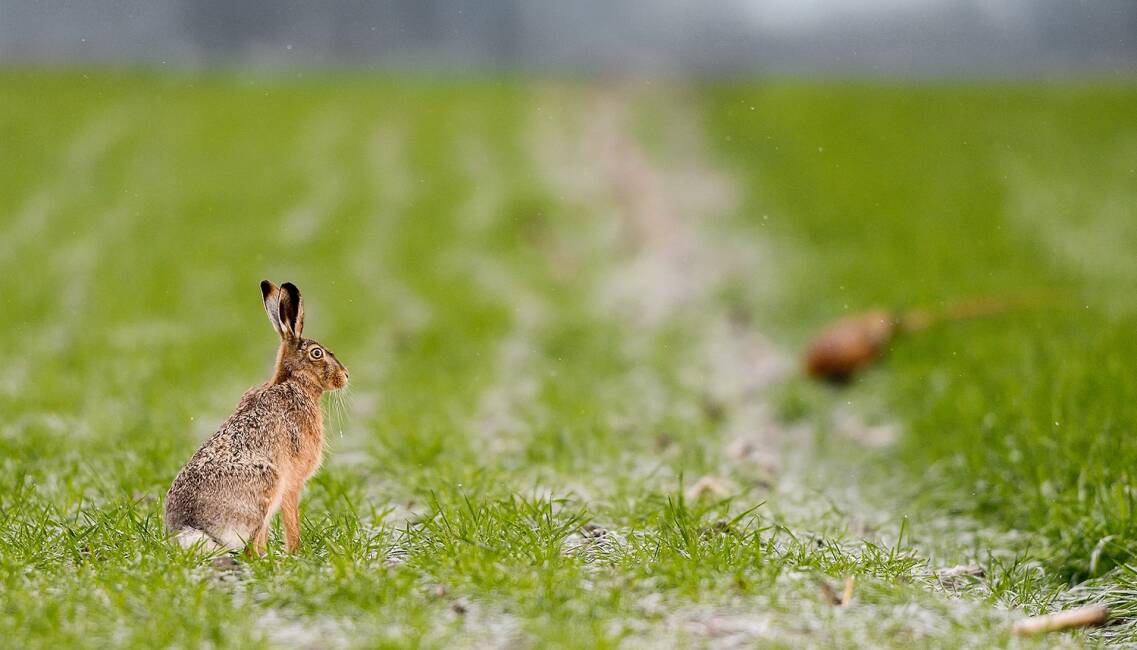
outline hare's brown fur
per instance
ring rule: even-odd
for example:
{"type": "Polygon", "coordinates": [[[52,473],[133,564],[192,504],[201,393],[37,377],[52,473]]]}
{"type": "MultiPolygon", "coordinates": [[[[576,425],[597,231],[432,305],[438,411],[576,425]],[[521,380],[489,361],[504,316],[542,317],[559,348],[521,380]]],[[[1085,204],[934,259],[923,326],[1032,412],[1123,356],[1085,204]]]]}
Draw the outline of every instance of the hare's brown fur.
{"type": "Polygon", "coordinates": [[[321,405],[321,394],[345,386],[349,373],[333,354],[314,340],[302,338],[303,308],[298,289],[287,282],[279,288],[266,281],[262,283],[262,294],[268,316],[280,335],[281,343],[271,380],[244,393],[235,411],[211,438],[206,440],[176,477],[166,497],[165,524],[183,545],[202,543],[210,548],[240,549],[247,546],[256,554],[264,552],[270,520],[277,510],[281,510],[288,551],[296,552],[300,545],[299,498],[306,481],[319,468],[324,444],[321,405]]]}

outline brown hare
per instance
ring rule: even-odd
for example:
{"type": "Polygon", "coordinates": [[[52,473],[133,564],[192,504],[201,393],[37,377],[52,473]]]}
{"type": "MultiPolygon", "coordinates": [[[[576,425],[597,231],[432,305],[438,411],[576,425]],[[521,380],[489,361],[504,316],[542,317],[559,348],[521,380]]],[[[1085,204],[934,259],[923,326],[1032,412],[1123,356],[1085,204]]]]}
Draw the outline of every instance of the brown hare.
{"type": "Polygon", "coordinates": [[[234,413],[207,439],[177,475],[166,497],[165,525],[180,544],[187,547],[199,545],[212,550],[238,550],[245,548],[258,555],[265,551],[271,518],[281,509],[288,551],[296,552],[300,547],[299,500],[306,481],[319,467],[325,442],[321,406],[322,393],[344,387],[350,374],[331,352],[314,340],[303,338],[304,311],[299,289],[289,282],[278,287],[269,281],[260,282],[265,309],[281,340],[271,380],[244,393],[234,413]]]}

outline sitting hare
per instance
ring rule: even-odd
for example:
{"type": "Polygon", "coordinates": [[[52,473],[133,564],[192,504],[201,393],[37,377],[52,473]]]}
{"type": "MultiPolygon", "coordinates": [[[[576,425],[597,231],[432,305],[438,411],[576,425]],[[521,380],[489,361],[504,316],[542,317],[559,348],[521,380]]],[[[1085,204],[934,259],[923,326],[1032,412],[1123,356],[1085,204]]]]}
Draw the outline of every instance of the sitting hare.
{"type": "Polygon", "coordinates": [[[202,545],[212,550],[239,550],[251,544],[251,553],[263,554],[272,516],[281,508],[288,551],[297,552],[300,542],[298,501],[306,481],[318,469],[324,444],[321,399],[323,392],[342,388],[348,381],[348,371],[331,352],[314,340],[303,338],[304,312],[299,289],[289,282],[279,287],[267,281],[260,282],[265,309],[281,340],[271,380],[244,393],[234,413],[207,439],[177,475],[166,497],[165,524],[182,546],[202,545]]]}

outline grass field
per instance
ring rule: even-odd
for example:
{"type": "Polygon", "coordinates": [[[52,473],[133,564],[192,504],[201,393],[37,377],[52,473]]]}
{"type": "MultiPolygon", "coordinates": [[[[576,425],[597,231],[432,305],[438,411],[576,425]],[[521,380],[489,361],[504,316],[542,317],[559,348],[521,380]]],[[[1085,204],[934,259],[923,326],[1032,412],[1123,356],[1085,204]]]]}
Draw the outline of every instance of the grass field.
{"type": "Polygon", "coordinates": [[[1091,600],[1112,603],[1122,625],[1039,640],[1040,645],[1134,640],[1134,499],[1137,303],[1131,288],[1137,277],[1137,88],[1093,86],[891,86],[785,83],[661,89],[486,82],[412,83],[351,77],[315,81],[6,71],[0,78],[0,335],[11,347],[0,374],[0,635],[23,646],[578,647],[1031,646],[1007,635],[1010,620],[1091,600]],[[160,501],[180,465],[270,368],[276,338],[264,317],[256,284],[263,278],[298,283],[307,301],[307,333],[331,347],[353,372],[351,388],[327,398],[328,455],[302,501],[304,550],[291,558],[275,530],[267,557],[221,569],[166,544],[160,501]],[[884,365],[844,392],[811,386],[797,375],[796,350],[828,319],[878,305],[904,307],[1040,289],[1061,292],[1055,305],[943,326],[898,342],[884,365]],[[852,604],[836,608],[820,592],[856,577],[852,604]],[[985,577],[946,577],[946,567],[980,563],[985,577]]]}
{"type": "Polygon", "coordinates": [[[763,211],[782,211],[779,235],[805,241],[804,269],[795,273],[792,313],[815,322],[849,307],[927,305],[971,295],[1009,295],[1042,289],[1056,293],[1051,305],[1019,314],[941,328],[898,346],[885,385],[870,383],[860,392],[887,395],[888,410],[903,417],[910,428],[904,460],[944,466],[974,495],[969,506],[996,516],[1002,523],[1042,532],[1053,543],[1051,566],[1075,581],[1098,574],[1132,557],[1137,539],[1128,474],[1136,457],[1137,385],[1131,365],[1137,356],[1134,247],[1137,243],[1137,146],[1137,96],[1131,88],[1031,88],[1004,90],[984,87],[970,89],[788,89],[727,95],[718,101],[718,128],[749,171],[756,202],[763,211]],[[1086,563],[1099,543],[1103,559],[1094,570],[1086,563]],[[757,118],[737,104],[762,106],[757,118]]]}

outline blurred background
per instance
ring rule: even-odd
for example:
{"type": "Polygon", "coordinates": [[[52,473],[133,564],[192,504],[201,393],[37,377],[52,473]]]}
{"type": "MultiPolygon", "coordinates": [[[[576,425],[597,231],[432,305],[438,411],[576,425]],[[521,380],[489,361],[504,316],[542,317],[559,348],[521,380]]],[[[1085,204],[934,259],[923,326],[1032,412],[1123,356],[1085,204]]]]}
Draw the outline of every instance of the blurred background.
{"type": "Polygon", "coordinates": [[[1137,4],[1128,0],[828,0],[643,0],[558,2],[521,0],[425,0],[236,2],[225,0],[114,0],[94,2],[63,0],[4,0],[0,5],[0,57],[5,63],[104,64],[192,67],[215,65],[284,68],[350,65],[419,72],[523,71],[527,72],[737,75],[742,74],[838,74],[925,76],[1081,73],[1116,74],[1137,69],[1137,4]]]}
{"type": "Polygon", "coordinates": [[[1091,575],[1125,585],[1116,598],[1131,622],[1107,633],[1137,642],[1137,484],[1137,336],[1137,0],[278,0],[0,0],[0,338],[10,345],[0,365],[0,644],[36,629],[39,647],[258,647],[275,634],[309,630],[313,647],[398,646],[454,648],[470,631],[432,584],[475,603],[468,615],[504,647],[618,646],[647,617],[646,647],[685,642],[663,611],[710,620],[707,602],[774,612],[737,628],[769,638],[724,636],[717,641],[800,647],[1002,647],[1010,610],[1051,608],[1058,590],[1091,575]],[[238,395],[269,375],[277,340],[264,316],[259,281],[293,281],[304,291],[307,329],[351,368],[352,390],[328,399],[329,460],[305,492],[305,558],[261,567],[233,598],[167,549],[161,524],[162,495],[188,456],[231,412],[238,395]],[[827,323],[880,306],[892,316],[935,313],[944,321],[879,344],[889,354],[841,392],[802,377],[801,350],[827,323]],[[998,569],[975,595],[989,614],[973,615],[930,571],[939,561],[998,569]],[[857,575],[857,605],[835,617],[802,556],[833,578],[857,575]],[[617,546],[582,561],[562,544],[593,516],[617,546]],[[982,522],[1020,547],[990,550],[955,513],[982,522]],[[714,492],[717,506],[684,510],[683,480],[714,492]],[[985,318],[951,319],[978,296],[1004,301],[985,318]],[[909,517],[925,548],[962,549],[917,560],[907,553],[909,517]],[[767,520],[742,536],[734,526],[756,506],[767,520]],[[828,624],[850,630],[849,635],[811,636],[828,624]],[[943,609],[919,609],[923,588],[943,609]],[[857,505],[869,493],[882,493],[881,507],[857,505]],[[1057,298],[1021,309],[1030,294],[1057,298]]]}

